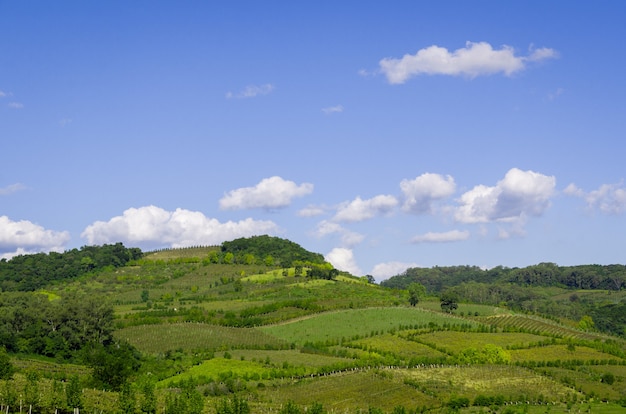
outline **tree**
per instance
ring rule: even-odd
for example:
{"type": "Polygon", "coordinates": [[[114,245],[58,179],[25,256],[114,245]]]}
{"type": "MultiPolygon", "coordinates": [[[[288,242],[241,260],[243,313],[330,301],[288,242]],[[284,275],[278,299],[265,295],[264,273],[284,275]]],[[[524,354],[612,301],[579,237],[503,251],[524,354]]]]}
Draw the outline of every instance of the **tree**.
{"type": "Polygon", "coordinates": [[[141,401],[140,408],[141,413],[148,414],[156,414],[157,410],[157,402],[155,392],[155,385],[153,381],[146,380],[141,386],[141,390],[143,394],[143,397],[141,401]]]}
{"type": "Polygon", "coordinates": [[[284,405],[279,412],[279,414],[300,414],[302,413],[302,409],[293,402],[288,400],[287,404],[284,405]]]}
{"type": "Polygon", "coordinates": [[[230,252],[228,252],[224,255],[223,260],[223,262],[226,264],[232,264],[234,260],[234,254],[230,252]]]}
{"type": "Polygon", "coordinates": [[[585,331],[589,331],[593,330],[594,326],[594,324],[593,320],[590,316],[586,315],[584,315],[579,322],[578,326],[581,330],[585,331]]]}
{"type": "Polygon", "coordinates": [[[0,379],[9,379],[12,377],[14,370],[13,366],[10,361],[10,358],[4,347],[0,347],[0,379]]]}
{"type": "Polygon", "coordinates": [[[447,291],[442,294],[440,298],[441,306],[442,311],[449,313],[451,313],[458,308],[457,304],[458,300],[457,295],[450,291],[447,291]]]}
{"type": "Polygon", "coordinates": [[[371,275],[367,274],[369,275],[365,275],[364,277],[367,282],[371,284],[375,284],[376,283],[375,278],[371,275]]]}
{"type": "Polygon", "coordinates": [[[69,381],[66,385],[65,392],[66,390],[66,396],[67,408],[72,409],[79,409],[83,407],[82,396],[82,390],[79,379],[77,375],[71,376],[69,381]]]}
{"type": "Polygon", "coordinates": [[[108,389],[119,390],[131,375],[139,368],[140,364],[138,355],[132,346],[124,341],[119,343],[113,343],[106,346],[99,344],[92,344],[86,351],[86,362],[92,368],[94,380],[101,386],[108,389]]]}
{"type": "Polygon", "coordinates": [[[217,414],[250,414],[250,409],[247,401],[239,397],[235,394],[231,400],[226,398],[217,404],[216,410],[217,414]]]}
{"type": "Polygon", "coordinates": [[[121,414],[134,413],[136,406],[136,394],[132,388],[130,383],[126,382],[122,387],[119,394],[118,405],[119,413],[121,414]]]}
{"type": "Polygon", "coordinates": [[[420,299],[422,297],[425,295],[426,291],[425,287],[421,283],[414,282],[409,285],[407,289],[409,293],[409,302],[412,306],[416,306],[420,299]]]}

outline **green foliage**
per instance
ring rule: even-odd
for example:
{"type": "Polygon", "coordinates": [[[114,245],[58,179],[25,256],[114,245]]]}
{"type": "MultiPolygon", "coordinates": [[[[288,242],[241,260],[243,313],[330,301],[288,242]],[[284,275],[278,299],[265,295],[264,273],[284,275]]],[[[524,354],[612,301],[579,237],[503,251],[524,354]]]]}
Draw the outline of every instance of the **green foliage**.
{"type": "Polygon", "coordinates": [[[111,340],[113,328],[113,307],[109,302],[100,298],[70,294],[58,300],[50,301],[44,295],[29,293],[11,292],[0,295],[0,307],[3,311],[0,315],[0,346],[4,346],[9,352],[20,352],[70,359],[88,343],[105,343],[111,340]]]}
{"type": "Polygon", "coordinates": [[[409,295],[409,302],[412,306],[416,306],[419,302],[420,298],[424,296],[426,292],[425,287],[421,284],[416,282],[412,282],[407,288],[409,295]]]}
{"type": "Polygon", "coordinates": [[[169,393],[166,398],[165,414],[178,414],[182,413],[189,414],[202,414],[204,407],[204,400],[202,396],[195,387],[193,381],[189,381],[184,383],[179,393],[169,393]]]}
{"type": "Polygon", "coordinates": [[[448,313],[451,313],[458,308],[458,297],[454,292],[450,291],[446,291],[442,293],[440,299],[441,305],[441,310],[448,313]]]}
{"type": "Polygon", "coordinates": [[[93,343],[85,350],[85,360],[93,371],[93,377],[99,387],[101,387],[112,390],[119,390],[123,387],[127,380],[140,366],[140,361],[139,356],[134,348],[126,342],[119,342],[105,345],[93,343]]]}
{"type": "Polygon", "coordinates": [[[470,348],[463,350],[457,357],[459,363],[464,364],[508,364],[511,360],[511,354],[502,348],[491,344],[487,344],[482,349],[470,348]]]}
{"type": "Polygon", "coordinates": [[[613,385],[614,381],[615,383],[615,378],[614,374],[613,374],[609,372],[602,374],[601,381],[602,382],[609,385],[613,385]]]}
{"type": "Polygon", "coordinates": [[[144,380],[141,384],[140,388],[143,395],[140,404],[140,409],[141,413],[146,414],[156,414],[157,410],[157,399],[155,393],[155,385],[153,381],[149,380],[144,380]]]}
{"type": "Polygon", "coordinates": [[[83,408],[82,389],[78,376],[74,375],[70,377],[69,382],[65,385],[67,407],[70,409],[79,408],[83,408]]]}
{"type": "Polygon", "coordinates": [[[139,248],[125,248],[121,242],[113,245],[93,246],[84,246],[79,249],[74,249],[61,253],[51,252],[47,254],[43,253],[16,256],[9,260],[0,260],[0,291],[33,291],[44,287],[56,282],[74,279],[84,274],[110,267],[121,267],[130,261],[139,259],[143,255],[139,248]]]}
{"type": "Polygon", "coordinates": [[[466,397],[456,397],[452,396],[446,405],[453,410],[456,411],[460,410],[462,408],[468,407],[470,406],[470,402],[468,398],[466,397]]]}
{"type": "Polygon", "coordinates": [[[132,387],[130,383],[124,383],[120,391],[118,401],[118,409],[120,414],[134,413],[136,409],[137,399],[136,394],[132,387]]]}
{"type": "Polygon", "coordinates": [[[279,414],[302,414],[303,412],[301,408],[293,402],[289,401],[283,406],[279,412],[279,414]]]}
{"type": "Polygon", "coordinates": [[[14,369],[13,365],[11,363],[9,355],[7,353],[5,348],[0,346],[0,379],[9,379],[13,375],[14,369]]]}
{"type": "Polygon", "coordinates": [[[216,414],[250,414],[250,409],[247,400],[239,397],[235,394],[232,398],[224,398],[217,404],[216,409],[216,414]]]}
{"type": "Polygon", "coordinates": [[[222,254],[231,253],[238,261],[243,261],[247,254],[255,258],[262,258],[269,265],[278,265],[284,267],[293,267],[296,262],[307,263],[324,264],[325,260],[321,254],[313,253],[306,250],[299,245],[289,240],[263,235],[246,238],[241,238],[222,243],[222,254]]]}

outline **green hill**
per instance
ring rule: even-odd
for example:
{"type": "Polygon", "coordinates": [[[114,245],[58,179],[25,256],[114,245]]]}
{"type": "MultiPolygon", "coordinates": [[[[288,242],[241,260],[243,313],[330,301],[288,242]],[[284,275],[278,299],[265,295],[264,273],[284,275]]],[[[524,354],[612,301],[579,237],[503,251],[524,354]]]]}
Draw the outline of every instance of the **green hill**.
{"type": "MultiPolygon", "coordinates": [[[[0,406],[1,411],[11,413],[32,405],[32,412],[72,412],[75,406],[84,412],[233,413],[298,413],[311,412],[344,413],[483,412],[532,413],[582,411],[604,413],[621,412],[626,392],[626,344],[622,338],[594,328],[596,317],[587,313],[583,319],[575,312],[623,304],[624,290],[576,290],[561,286],[525,286],[486,278],[473,266],[448,272],[448,286],[420,293],[415,306],[410,306],[408,289],[372,284],[366,279],[335,271],[319,254],[308,252],[289,240],[263,236],[229,242],[219,246],[172,249],[143,253],[117,245],[115,251],[135,254],[121,263],[87,266],[77,273],[63,274],[64,261],[52,254],[58,269],[42,254],[0,262],[0,285],[14,287],[0,293],[0,406]],[[522,308],[516,300],[494,302],[494,296],[507,294],[506,286],[527,296],[522,308]],[[455,307],[440,307],[444,288],[455,295],[455,307]],[[27,282],[31,274],[37,275],[37,289],[27,282]]],[[[96,258],[112,250],[109,246],[82,248],[96,258]]],[[[76,252],[60,254],[70,263],[76,263],[76,252]]],[[[436,279],[412,278],[409,283],[436,279]]]]}

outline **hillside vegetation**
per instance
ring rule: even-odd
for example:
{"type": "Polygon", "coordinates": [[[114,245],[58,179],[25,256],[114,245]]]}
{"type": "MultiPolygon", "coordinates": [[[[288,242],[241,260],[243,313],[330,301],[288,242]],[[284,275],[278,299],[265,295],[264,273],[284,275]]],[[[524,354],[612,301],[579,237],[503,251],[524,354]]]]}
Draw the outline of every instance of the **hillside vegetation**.
{"type": "Polygon", "coordinates": [[[370,277],[358,277],[336,270],[318,254],[309,252],[292,241],[266,236],[231,241],[218,246],[169,249],[145,253],[119,244],[87,247],[69,252],[21,256],[0,262],[0,412],[23,412],[154,413],[404,413],[491,412],[512,413],[579,412],[618,413],[626,407],[626,344],[619,314],[612,326],[605,326],[602,314],[624,306],[624,284],[617,283],[619,267],[586,267],[599,275],[595,287],[563,284],[566,273],[584,270],[541,264],[539,270],[552,269],[551,283],[532,268],[486,271],[472,267],[412,269],[377,286],[370,277]]]}

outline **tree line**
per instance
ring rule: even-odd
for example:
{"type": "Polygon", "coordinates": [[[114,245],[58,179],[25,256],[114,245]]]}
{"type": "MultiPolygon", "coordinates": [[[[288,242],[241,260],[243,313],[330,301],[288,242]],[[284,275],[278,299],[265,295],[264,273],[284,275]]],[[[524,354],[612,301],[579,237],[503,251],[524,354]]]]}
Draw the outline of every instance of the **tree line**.
{"type": "Polygon", "coordinates": [[[144,253],[138,248],[127,248],[121,243],[103,245],[101,246],[84,246],[79,249],[73,249],[60,253],[56,252],[21,255],[15,256],[9,260],[5,259],[0,260],[0,291],[34,291],[42,288],[50,284],[77,278],[87,273],[113,267],[122,267],[132,260],[140,259],[144,253]]]}
{"type": "Polygon", "coordinates": [[[424,268],[415,267],[382,282],[382,286],[394,288],[406,289],[411,282],[418,282],[425,286],[429,293],[437,293],[451,286],[456,286],[466,282],[475,282],[488,284],[501,283],[509,283],[522,286],[560,287],[572,289],[589,289],[620,290],[626,287],[626,265],[615,264],[611,265],[597,265],[559,266],[553,263],[542,263],[522,268],[511,268],[499,266],[487,270],[476,266],[455,266],[424,268]]]}

